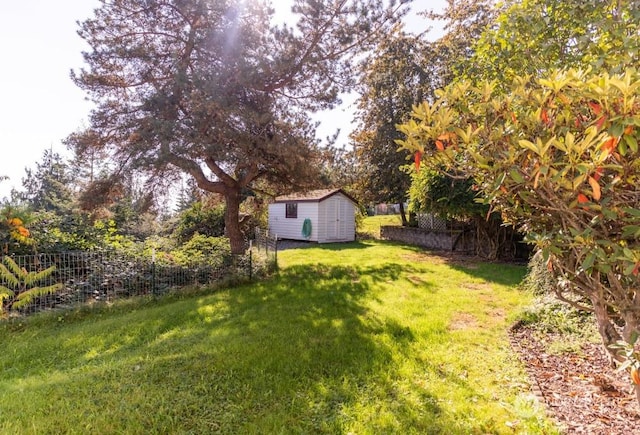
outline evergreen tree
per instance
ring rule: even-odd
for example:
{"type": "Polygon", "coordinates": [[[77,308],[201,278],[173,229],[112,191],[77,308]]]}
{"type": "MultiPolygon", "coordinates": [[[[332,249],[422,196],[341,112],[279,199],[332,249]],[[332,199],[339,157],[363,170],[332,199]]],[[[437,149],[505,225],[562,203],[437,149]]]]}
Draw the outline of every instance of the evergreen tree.
{"type": "Polygon", "coordinates": [[[21,192],[17,192],[17,196],[29,206],[33,211],[41,211],[52,212],[61,215],[68,213],[72,207],[74,193],[72,189],[75,179],[74,175],[66,161],[59,154],[49,150],[45,150],[43,154],[42,161],[36,164],[35,170],[27,168],[25,178],[22,179],[24,190],[21,192]]]}
{"type": "Polygon", "coordinates": [[[115,2],[102,2],[94,17],[82,23],[79,34],[91,47],[84,55],[87,68],[72,74],[74,81],[98,104],[92,114],[90,127],[68,137],[68,144],[81,154],[89,150],[108,150],[115,164],[111,176],[91,190],[93,198],[112,194],[109,188],[123,173],[144,172],[155,181],[170,180],[177,173],[189,174],[201,189],[225,196],[225,227],[234,253],[243,252],[243,236],[240,228],[239,211],[244,192],[258,182],[267,182],[274,186],[302,186],[317,183],[319,155],[309,112],[330,108],[339,102],[339,94],[351,88],[357,79],[353,66],[355,57],[371,46],[390,24],[400,17],[408,2],[383,4],[383,0],[299,0],[294,3],[295,28],[271,25],[273,10],[265,1],[233,2],[226,0],[170,0],[159,2],[139,0],[123,0],[115,2]]]}
{"type": "Polygon", "coordinates": [[[175,210],[179,213],[184,211],[190,208],[193,204],[199,200],[202,195],[201,194],[193,179],[189,179],[185,181],[182,181],[180,190],[177,196],[175,210]]]}
{"type": "Polygon", "coordinates": [[[406,200],[411,181],[409,174],[402,169],[410,155],[406,152],[398,152],[395,140],[401,137],[395,126],[405,121],[413,105],[421,101],[428,92],[423,91],[431,75],[425,68],[424,57],[428,46],[420,38],[403,33],[400,29],[396,29],[392,35],[384,40],[377,49],[375,60],[367,66],[362,86],[362,95],[358,103],[358,127],[351,136],[358,170],[358,187],[359,197],[366,202],[399,204],[403,225],[408,224],[403,204],[406,200]]]}
{"type": "MultiPolygon", "coordinates": [[[[358,171],[358,194],[366,202],[391,202],[400,204],[403,225],[408,223],[402,205],[407,199],[412,177],[404,166],[412,159],[419,165],[420,155],[410,155],[406,150],[399,152],[395,140],[402,138],[395,126],[406,121],[413,105],[425,100],[432,100],[436,90],[453,80],[457,71],[464,67],[473,53],[473,46],[491,23],[497,13],[492,0],[473,1],[469,0],[457,1],[450,0],[442,13],[428,12],[428,18],[445,21],[445,34],[438,40],[431,42],[426,40],[427,32],[416,36],[406,34],[398,27],[385,38],[377,48],[373,62],[367,64],[361,89],[363,94],[358,103],[357,128],[352,136],[358,171]]],[[[470,204],[470,212],[476,208],[470,204]]]]}

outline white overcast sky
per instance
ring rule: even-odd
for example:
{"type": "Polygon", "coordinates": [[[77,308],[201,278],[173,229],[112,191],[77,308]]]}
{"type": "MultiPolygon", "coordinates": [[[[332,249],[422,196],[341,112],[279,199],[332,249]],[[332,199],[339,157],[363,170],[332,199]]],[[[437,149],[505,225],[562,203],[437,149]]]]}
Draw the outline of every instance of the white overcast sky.
{"type": "MultiPolygon", "coordinates": [[[[80,68],[83,63],[81,52],[88,47],[77,34],[77,22],[92,16],[92,11],[99,6],[98,0],[0,0],[0,47],[2,59],[0,67],[0,175],[9,176],[10,180],[0,182],[0,199],[8,195],[11,187],[21,188],[21,182],[27,167],[32,168],[42,159],[43,150],[50,148],[64,156],[71,156],[61,140],[86,124],[91,106],[85,99],[84,93],[74,85],[69,76],[70,70],[80,68]]],[[[346,106],[322,115],[318,137],[326,137],[341,128],[339,143],[346,143],[353,111],[352,107],[346,106]]],[[[414,10],[443,9],[446,0],[416,0],[414,10]]],[[[429,25],[415,14],[408,19],[407,27],[413,31],[423,31],[429,25]]],[[[286,11],[288,0],[273,0],[276,7],[286,11]]]]}

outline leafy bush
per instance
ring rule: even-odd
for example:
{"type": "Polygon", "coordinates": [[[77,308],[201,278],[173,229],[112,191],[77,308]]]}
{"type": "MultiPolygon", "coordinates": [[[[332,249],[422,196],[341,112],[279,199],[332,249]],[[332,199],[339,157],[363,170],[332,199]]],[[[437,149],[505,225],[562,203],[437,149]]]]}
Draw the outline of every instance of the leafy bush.
{"type": "Polygon", "coordinates": [[[577,309],[567,304],[560,301],[552,295],[548,294],[539,297],[534,304],[523,313],[521,319],[522,323],[529,326],[538,331],[555,333],[570,334],[581,336],[586,335],[591,336],[598,333],[594,330],[595,321],[591,313],[577,309]]]}
{"type": "Polygon", "coordinates": [[[187,267],[204,265],[204,264],[215,267],[221,267],[229,264],[231,257],[231,252],[228,238],[218,237],[212,237],[196,233],[190,240],[177,249],[172,251],[171,255],[176,264],[187,267]]]}
{"type": "Polygon", "coordinates": [[[35,252],[44,253],[63,252],[93,249],[103,245],[106,228],[102,228],[91,223],[90,217],[86,214],[80,213],[70,213],[66,215],[59,215],[53,212],[43,211],[33,213],[33,219],[30,225],[35,252]]]}
{"type": "Polygon", "coordinates": [[[530,259],[528,266],[528,271],[522,283],[522,287],[526,290],[538,295],[549,295],[554,294],[557,283],[552,274],[548,269],[547,263],[544,259],[543,253],[539,251],[530,259]]]}
{"type": "Polygon", "coordinates": [[[474,180],[469,177],[454,178],[446,174],[442,168],[434,169],[427,168],[413,174],[413,181],[409,191],[410,201],[410,210],[416,213],[425,212],[434,214],[444,219],[466,219],[477,216],[485,217],[490,207],[476,201],[477,193],[474,189],[474,180]]]}
{"type": "Polygon", "coordinates": [[[4,253],[24,253],[32,250],[33,241],[30,236],[30,231],[26,228],[31,220],[31,214],[28,209],[15,207],[8,205],[4,205],[0,210],[0,240],[1,248],[4,253]]]}
{"type": "Polygon", "coordinates": [[[197,234],[213,237],[221,237],[224,233],[225,224],[224,219],[225,209],[223,204],[212,206],[199,201],[194,203],[191,207],[181,213],[179,222],[174,234],[180,243],[186,242],[197,234]]]}
{"type": "Polygon", "coordinates": [[[4,256],[1,264],[0,262],[0,281],[5,285],[0,285],[0,315],[13,308],[22,308],[28,306],[34,299],[60,291],[64,286],[60,283],[49,283],[43,286],[38,285],[49,278],[55,270],[55,265],[41,271],[28,271],[24,268],[21,268],[10,256],[4,256]]]}
{"type": "MultiPolygon", "coordinates": [[[[640,272],[640,215],[638,181],[640,174],[640,105],[635,97],[640,87],[640,72],[630,67],[624,74],[612,74],[597,70],[561,70],[550,72],[544,78],[522,77],[508,84],[508,94],[494,82],[481,83],[459,82],[439,92],[437,99],[414,107],[413,119],[399,127],[408,139],[398,142],[403,149],[424,154],[424,166],[434,168],[444,166],[451,172],[473,176],[483,197],[504,220],[527,234],[528,241],[544,252],[548,267],[564,282],[555,293],[565,301],[579,305],[578,300],[588,300],[598,322],[602,340],[611,357],[621,363],[626,362],[613,345],[622,339],[630,343],[640,324],[640,301],[636,294],[640,272]]],[[[640,384],[635,393],[640,402],[640,384]]]]}

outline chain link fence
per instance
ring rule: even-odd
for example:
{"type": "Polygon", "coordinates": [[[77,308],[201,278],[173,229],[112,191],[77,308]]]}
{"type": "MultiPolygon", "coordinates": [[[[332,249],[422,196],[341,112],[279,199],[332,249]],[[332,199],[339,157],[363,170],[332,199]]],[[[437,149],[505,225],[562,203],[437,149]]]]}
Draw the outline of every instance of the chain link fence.
{"type": "Polygon", "coordinates": [[[165,261],[159,262],[152,258],[131,257],[112,251],[71,252],[43,254],[0,257],[0,306],[4,315],[26,315],[50,309],[69,309],[80,305],[146,295],[159,296],[187,287],[212,285],[229,281],[255,278],[277,268],[277,243],[268,237],[263,237],[250,244],[253,248],[248,249],[244,255],[220,255],[196,265],[182,266],[165,261]]]}

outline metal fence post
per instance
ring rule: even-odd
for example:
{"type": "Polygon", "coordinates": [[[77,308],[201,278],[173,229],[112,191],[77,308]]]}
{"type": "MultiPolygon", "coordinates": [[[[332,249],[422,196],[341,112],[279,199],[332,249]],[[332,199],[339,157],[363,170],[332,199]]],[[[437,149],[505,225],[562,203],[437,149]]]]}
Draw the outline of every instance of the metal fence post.
{"type": "Polygon", "coordinates": [[[252,268],[253,270],[252,261],[252,242],[250,239],[249,244],[249,280],[252,280],[252,268]]]}
{"type": "Polygon", "coordinates": [[[277,271],[278,267],[278,235],[276,234],[274,242],[274,253],[275,259],[274,257],[275,263],[275,267],[277,271]]]}
{"type": "Polygon", "coordinates": [[[155,253],[155,248],[156,247],[152,248],[152,259],[151,270],[152,276],[151,278],[152,294],[155,295],[157,294],[156,283],[156,272],[155,257],[156,251],[155,253]]]}

